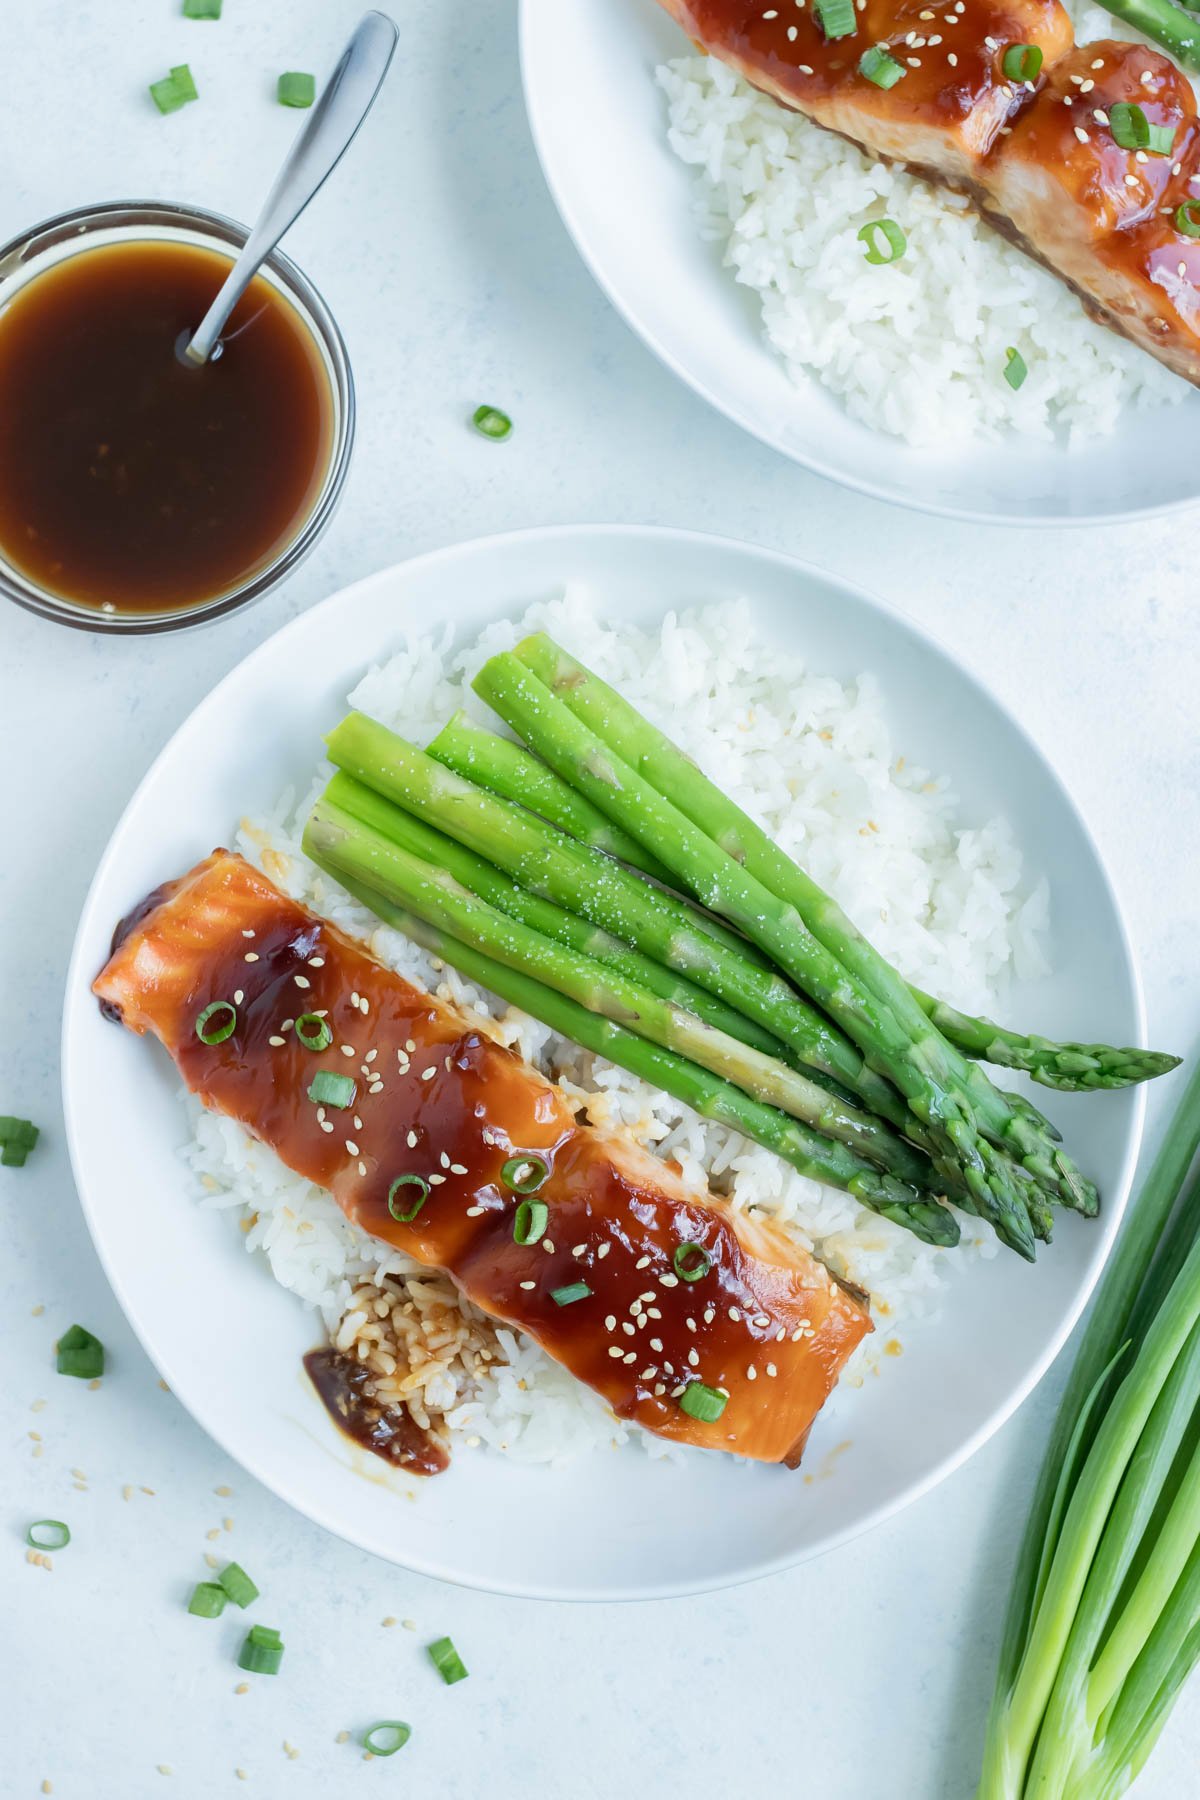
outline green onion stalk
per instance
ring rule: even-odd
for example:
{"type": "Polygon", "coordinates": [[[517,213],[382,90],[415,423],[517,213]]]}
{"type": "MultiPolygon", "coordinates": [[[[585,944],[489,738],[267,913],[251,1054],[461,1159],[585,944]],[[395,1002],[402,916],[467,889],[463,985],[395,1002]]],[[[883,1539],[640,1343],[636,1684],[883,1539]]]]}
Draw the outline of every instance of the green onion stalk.
{"type": "Polygon", "coordinates": [[[1193,1074],[1101,1282],[1054,1428],[1029,1517],[1006,1622],[977,1800],[1118,1800],[1145,1764],[1186,1677],[1200,1657],[1200,1181],[1186,1182],[1200,1143],[1200,1068],[1193,1074]]]}

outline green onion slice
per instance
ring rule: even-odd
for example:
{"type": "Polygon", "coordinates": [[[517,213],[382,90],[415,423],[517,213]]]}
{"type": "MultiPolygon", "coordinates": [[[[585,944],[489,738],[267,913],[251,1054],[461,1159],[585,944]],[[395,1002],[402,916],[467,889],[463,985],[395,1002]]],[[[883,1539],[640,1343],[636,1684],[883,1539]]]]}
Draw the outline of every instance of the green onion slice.
{"type": "Polygon", "coordinates": [[[1020,354],[1014,347],[1007,347],[1005,355],[1004,379],[1014,391],[1020,390],[1028,374],[1027,366],[1020,354]]]}
{"type": "Polygon", "coordinates": [[[79,1325],[72,1325],[58,1341],[56,1366],[58,1373],[83,1379],[94,1379],[102,1375],[104,1368],[104,1349],[100,1341],[91,1333],[79,1325]]]}
{"type": "Polygon", "coordinates": [[[177,69],[173,69],[169,76],[149,85],[149,92],[159,112],[164,115],[172,113],[198,97],[195,84],[187,65],[179,65],[177,69]]]}
{"type": "Polygon", "coordinates": [[[216,1577],[225,1596],[243,1609],[259,1597],[259,1590],[237,1562],[231,1562],[216,1577]]]}
{"type": "Polygon", "coordinates": [[[857,231],[857,239],[865,245],[866,260],[873,265],[886,265],[901,260],[907,248],[907,239],[901,227],[889,217],[870,221],[857,231]],[[881,234],[883,241],[882,245],[877,234],[881,234]]]}
{"type": "Polygon", "coordinates": [[[480,405],[475,411],[472,417],[472,423],[478,432],[494,441],[503,441],[511,435],[513,428],[512,419],[500,409],[487,405],[480,405]]]}
{"type": "Polygon", "coordinates": [[[889,89],[898,83],[907,73],[906,69],[881,46],[876,45],[868,48],[859,59],[858,71],[868,80],[882,89],[889,89]]]}
{"type": "Polygon", "coordinates": [[[62,1521],[49,1519],[32,1522],[26,1532],[26,1542],[29,1547],[44,1551],[55,1551],[65,1548],[71,1542],[71,1533],[68,1526],[62,1521]]]}
{"type": "Polygon", "coordinates": [[[1175,136],[1175,127],[1151,124],[1141,106],[1135,103],[1115,102],[1109,109],[1110,130],[1115,144],[1126,150],[1144,150],[1152,154],[1167,155],[1171,152],[1175,136]]]}
{"type": "Polygon", "coordinates": [[[40,1134],[39,1129],[29,1121],[10,1116],[0,1116],[0,1166],[24,1167],[29,1151],[35,1147],[40,1134]]]}
{"type": "Polygon", "coordinates": [[[685,1282],[693,1283],[702,1279],[710,1272],[712,1265],[712,1258],[701,1245],[693,1243],[678,1245],[673,1254],[673,1265],[676,1275],[685,1282]]]}
{"type": "Polygon", "coordinates": [[[194,1588],[188,1607],[189,1614],[207,1618],[218,1618],[223,1613],[228,1597],[223,1587],[215,1583],[201,1582],[194,1588]]]}
{"type": "Polygon", "coordinates": [[[702,1422],[714,1422],[720,1418],[727,1404],[728,1396],[719,1390],[699,1382],[688,1385],[679,1401],[681,1410],[702,1422]]]}
{"type": "Polygon", "coordinates": [[[1176,229],[1189,238],[1200,238],[1200,199],[1193,198],[1183,202],[1177,209],[1174,216],[1174,222],[1176,229]]]}
{"type": "Polygon", "coordinates": [[[282,1660],[284,1648],[278,1632],[269,1628],[254,1626],[244,1642],[237,1660],[239,1668],[249,1672],[274,1675],[278,1673],[282,1660]]]}
{"type": "Polygon", "coordinates": [[[223,0],[183,0],[183,16],[192,20],[217,20],[221,18],[223,0]]]}
{"type": "Polygon", "coordinates": [[[315,1104],[344,1109],[353,1103],[356,1091],[356,1083],[353,1078],[333,1071],[321,1069],[317,1071],[308,1089],[308,1096],[315,1104]]]}
{"type": "Polygon", "coordinates": [[[1035,81],[1041,70],[1044,58],[1042,49],[1038,45],[1023,43],[1010,46],[1005,50],[1002,60],[1002,70],[1005,77],[1011,82],[1024,83],[1035,81]]]}
{"type": "Polygon", "coordinates": [[[200,1041],[209,1047],[218,1045],[232,1036],[237,1026],[237,1010],[231,1001],[219,1000],[208,1004],[198,1016],[195,1023],[195,1032],[200,1041]]]}
{"type": "Polygon", "coordinates": [[[548,1178],[550,1171],[549,1163],[536,1154],[527,1153],[508,1159],[504,1164],[501,1171],[502,1180],[512,1191],[522,1195],[536,1194],[548,1178]]]}
{"type": "Polygon", "coordinates": [[[278,77],[277,96],[280,104],[295,108],[307,108],[312,106],[315,98],[315,78],[310,72],[284,72],[278,77]]]}
{"type": "Polygon", "coordinates": [[[297,1018],[294,1023],[294,1030],[299,1041],[307,1049],[314,1052],[321,1052],[333,1042],[333,1033],[326,1020],[315,1013],[306,1013],[297,1018]]]}
{"type": "Polygon", "coordinates": [[[361,1744],[374,1757],[386,1757],[392,1755],[405,1746],[411,1737],[411,1728],[406,1722],[395,1720],[379,1721],[362,1734],[361,1744]]]}
{"type": "Polygon", "coordinates": [[[570,1305],[591,1296],[593,1290],[584,1282],[580,1281],[552,1290],[550,1297],[555,1304],[561,1307],[570,1305]]]}
{"type": "Polygon", "coordinates": [[[430,1184],[422,1177],[414,1173],[407,1173],[396,1178],[391,1184],[388,1191],[387,1204],[390,1215],[399,1222],[410,1223],[418,1216],[431,1191],[430,1184]],[[408,1188],[417,1189],[417,1195],[407,1210],[399,1210],[397,1202],[401,1191],[408,1188]]]}
{"type": "Polygon", "coordinates": [[[468,1677],[468,1673],[450,1637],[443,1637],[428,1646],[428,1653],[432,1662],[442,1676],[444,1682],[449,1686],[468,1677]]]}
{"type": "Polygon", "coordinates": [[[516,1244],[527,1245],[539,1241],[544,1234],[548,1223],[548,1208],[544,1202],[532,1199],[525,1199],[519,1205],[514,1216],[513,1237],[516,1244]]]}
{"type": "Polygon", "coordinates": [[[857,27],[857,16],[853,0],[813,0],[814,10],[826,40],[835,40],[855,35],[857,27]]]}

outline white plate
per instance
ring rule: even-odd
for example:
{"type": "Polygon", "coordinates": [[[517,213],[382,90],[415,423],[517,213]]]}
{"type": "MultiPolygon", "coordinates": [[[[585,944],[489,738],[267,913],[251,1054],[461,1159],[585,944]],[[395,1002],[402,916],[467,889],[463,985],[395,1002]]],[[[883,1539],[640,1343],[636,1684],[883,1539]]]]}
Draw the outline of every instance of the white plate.
{"type": "Polygon", "coordinates": [[[666,59],[688,53],[688,40],[653,0],[521,0],[521,51],[527,109],[542,167],[565,224],[601,288],[658,357],[709,402],[755,436],[817,473],[868,494],[909,507],[984,522],[1043,524],[1113,521],[1178,508],[1200,497],[1200,467],[1195,456],[1200,396],[1190,394],[1181,406],[1129,412],[1115,435],[1076,451],[1021,439],[944,454],[910,448],[847,417],[836,398],[813,379],[795,385],[763,337],[757,298],[720,265],[720,247],[701,241],[692,214],[695,171],[683,165],[666,144],[665,98],[654,83],[654,68],[666,59]]]}
{"type": "Polygon", "coordinates": [[[962,1272],[937,1327],[907,1334],[905,1355],[860,1390],[838,1393],[817,1425],[802,1474],[704,1456],[665,1466],[632,1454],[602,1455],[560,1472],[518,1467],[485,1453],[460,1452],[448,1474],[427,1482],[401,1477],[349,1446],[329,1423],[302,1374],[299,1357],[320,1338],[318,1322],[244,1250],[228,1218],[198,1208],[178,1152],[186,1133],[177,1079],[160,1048],[104,1023],[89,992],[116,920],[153,887],[229,838],[242,814],[270,806],[287,784],[305,784],[362,668],[402,642],[407,629],[450,618],[467,634],[576,580],[588,583],[607,615],[649,622],[674,605],[749,595],[769,634],[840,678],[878,670],[903,751],[954,778],[968,820],[1008,813],[1030,867],[1053,878],[1055,977],[1012,998],[1013,1017],[1084,1036],[1141,1042],[1142,1010],[1133,959],[1109,882],[1084,824],[1032,743],[970,674],[908,622],[836,580],[778,555],[703,536],[649,529],[586,527],[527,532],[448,549],[372,577],[301,616],[236,668],[183,724],[135,794],[102,859],[81,918],[65,1002],[63,1072],[68,1133],[84,1214],[125,1314],[176,1395],[230,1454],[289,1503],[354,1543],[423,1572],[519,1595],[608,1599],[695,1591],[775,1570],[857,1533],[941,1480],[993,1432],[1032,1388],[1069,1332],[1099,1271],[1124,1203],[1143,1115],[1140,1092],[1053,1100],[1107,1196],[1099,1224],[1061,1216],[1053,1246],[1032,1269],[1008,1253],[962,1272]]]}

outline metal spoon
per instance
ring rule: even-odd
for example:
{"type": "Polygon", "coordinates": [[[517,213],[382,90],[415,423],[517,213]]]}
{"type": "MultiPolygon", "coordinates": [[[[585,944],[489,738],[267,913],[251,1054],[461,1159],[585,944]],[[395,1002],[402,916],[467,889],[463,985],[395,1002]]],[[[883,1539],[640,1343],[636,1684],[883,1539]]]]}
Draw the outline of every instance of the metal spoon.
{"type": "Polygon", "coordinates": [[[375,100],[390,65],[399,35],[394,21],[376,10],[364,15],[288,155],[247,242],[194,335],[178,347],[181,361],[199,367],[220,353],[220,333],[259,268],[329,176],[353,140],[375,100]]]}

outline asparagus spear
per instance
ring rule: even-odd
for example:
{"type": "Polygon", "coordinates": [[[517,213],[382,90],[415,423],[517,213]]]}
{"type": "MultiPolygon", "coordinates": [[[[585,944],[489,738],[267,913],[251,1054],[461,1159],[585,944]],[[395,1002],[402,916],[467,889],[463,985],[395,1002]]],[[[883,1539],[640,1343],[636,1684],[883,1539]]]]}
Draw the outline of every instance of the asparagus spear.
{"type": "MultiPolygon", "coordinates": [[[[1087,1214],[1098,1209],[1098,1196],[1029,1107],[1015,1106],[931,1024],[905,983],[834,902],[771,839],[768,834],[706,778],[698,767],[622,698],[546,637],[525,639],[516,657],[494,657],[476,680],[476,690],[503,689],[537,737],[525,740],[549,761],[548,741],[558,741],[559,771],[632,831],[639,822],[644,835],[653,831],[656,853],[663,856],[664,807],[674,814],[677,837],[684,825],[702,833],[756,884],[758,892],[773,897],[891,1016],[918,1051],[930,1080],[972,1113],[981,1134],[1009,1151],[1055,1198],[1087,1214]],[[601,778],[605,759],[628,770],[624,788],[601,778]],[[524,695],[515,668],[525,666],[536,686],[524,695]],[[542,726],[539,711],[551,715],[542,726]]],[[[702,880],[702,864],[693,860],[692,876],[702,880]]],[[[496,709],[517,729],[502,706],[496,709]]]]}
{"type": "Polygon", "coordinates": [[[1160,1076],[1179,1066],[1181,1058],[1148,1050],[1048,1040],[1039,1036],[1019,1034],[985,1019],[968,1016],[912,986],[910,990],[919,1006],[951,1042],[969,1056],[999,1066],[1028,1073],[1035,1082],[1058,1091],[1085,1091],[1120,1088],[1160,1076]]]}
{"type": "MultiPolygon", "coordinates": [[[[499,867],[531,892],[554,901],[638,947],[643,953],[686,976],[773,1032],[810,1070],[857,1094],[869,1109],[890,1122],[931,1156],[941,1186],[960,1206],[975,1207],[957,1161],[907,1107],[888,1081],[871,1069],[853,1042],[775,972],[739,954],[736,941],[724,950],[696,926],[697,915],[689,904],[650,885],[621,865],[566,836],[525,809],[486,794],[366,715],[349,714],[326,740],[330,758],[340,768],[499,867]]],[[[1034,1197],[1037,1230],[1047,1236],[1050,1223],[1034,1197]]],[[[1033,1186],[1013,1165],[1009,1179],[1031,1191],[1033,1186]]]]}
{"type": "MultiPolygon", "coordinates": [[[[810,930],[791,899],[781,898],[606,746],[516,658],[508,653],[492,658],[476,676],[475,688],[532,747],[627,829],[651,842],[697,899],[746,933],[849,1033],[874,1068],[887,1075],[962,1170],[973,1200],[1008,1244],[1030,1258],[1034,1256],[1034,1217],[1011,1167],[979,1133],[969,1093],[945,1045],[919,1011],[920,1030],[912,1034],[887,1003],[810,930]]],[[[1038,1229],[1048,1230],[1048,1212],[1037,1209],[1038,1229]]]]}
{"type": "Polygon", "coordinates": [[[350,814],[423,861],[445,870],[467,890],[501,911],[549,937],[637,981],[657,995],[768,1056],[790,1062],[792,1054],[778,1039],[709,993],[601,928],[549,901],[528,892],[487,861],[341,771],[329,782],[323,798],[332,806],[350,814]]]}
{"type": "MultiPolygon", "coordinates": [[[[402,908],[361,881],[326,863],[314,845],[309,852],[345,889],[387,923],[482,986],[564,1036],[690,1106],[698,1115],[763,1145],[807,1178],[828,1181],[826,1154],[830,1148],[787,1115],[760,1104],[710,1072],[584,1008],[525,973],[498,962],[402,908]]],[[[883,1214],[926,1242],[952,1248],[959,1240],[959,1228],[953,1213],[931,1200],[919,1200],[906,1207],[892,1207],[883,1214]]]]}
{"type": "Polygon", "coordinates": [[[395,902],[494,959],[515,968],[532,970],[540,980],[582,1005],[708,1069],[761,1102],[779,1108],[826,1137],[835,1139],[886,1171],[878,1196],[905,1206],[915,1200],[917,1187],[934,1185],[929,1162],[874,1117],[842,1103],[805,1077],[707,1024],[628,977],[498,911],[463,887],[448,871],[413,854],[340,807],[326,795],[317,802],[306,828],[305,844],[316,860],[363,881],[395,902]]]}
{"type": "Polygon", "coordinates": [[[327,737],[327,749],[334,764],[506,872],[524,888],[584,917],[710,992],[784,1042],[802,1063],[854,1092],[872,1110],[909,1135],[907,1110],[888,1082],[867,1067],[857,1048],[780,976],[737,948],[736,940],[723,950],[698,924],[698,915],[688,903],[649,885],[615,861],[566,836],[544,820],[507,801],[490,796],[365,715],[352,713],[327,737]]]}
{"type": "Polygon", "coordinates": [[[608,820],[606,816],[523,747],[477,724],[460,708],[426,747],[429,755],[471,781],[536,812],[584,843],[641,869],[655,879],[669,885],[671,875],[642,845],[608,820]]]}
{"type": "MultiPolygon", "coordinates": [[[[460,710],[427,746],[430,756],[493,793],[527,806],[582,841],[616,856],[669,886],[670,879],[656,858],[623,832],[529,751],[477,724],[460,710]]],[[[947,1039],[968,1057],[1029,1074],[1033,1080],[1060,1092],[1124,1087],[1168,1072],[1180,1062],[1177,1057],[1138,1049],[1053,1041],[1037,1035],[1026,1035],[963,1013],[909,984],[914,999],[947,1039]]],[[[517,655],[550,687],[567,654],[539,635],[518,647],[517,655]]],[[[722,933],[719,923],[697,910],[694,923],[712,936],[722,933]]],[[[575,682],[565,682],[556,692],[571,706],[575,682]]],[[[591,678],[583,674],[582,691],[591,678]]]]}

